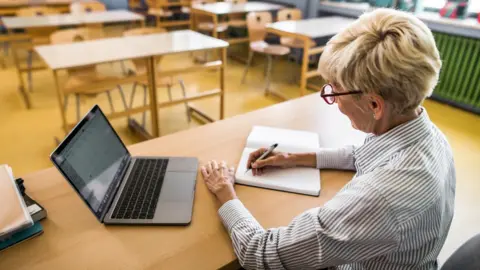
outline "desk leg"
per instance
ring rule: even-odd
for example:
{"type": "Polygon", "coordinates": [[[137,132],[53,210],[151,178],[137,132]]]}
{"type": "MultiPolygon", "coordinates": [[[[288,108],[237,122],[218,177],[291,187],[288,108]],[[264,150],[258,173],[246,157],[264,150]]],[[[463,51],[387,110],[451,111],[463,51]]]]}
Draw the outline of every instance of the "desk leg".
{"type": "Polygon", "coordinates": [[[60,86],[58,75],[58,70],[53,70],[53,73],[55,85],[57,93],[57,97],[59,106],[59,108],[61,115],[62,123],[62,127],[65,133],[66,135],[68,131],[68,128],[66,116],[65,105],[63,101],[64,96],[60,86]]]}
{"type": "Polygon", "coordinates": [[[308,41],[304,39],[303,59],[302,61],[301,72],[300,91],[300,95],[303,96],[305,95],[307,82],[308,78],[307,77],[309,62],[309,43],[308,41]]]}
{"type": "Polygon", "coordinates": [[[221,51],[221,57],[222,65],[220,71],[220,91],[221,89],[220,98],[220,120],[224,119],[224,113],[225,107],[224,109],[225,91],[225,77],[227,61],[227,48],[222,48],[221,51]]]}
{"type": "MultiPolygon", "coordinates": [[[[12,42],[11,45],[11,49],[14,62],[19,82],[18,87],[19,91],[23,98],[27,109],[31,109],[31,104],[29,96],[27,92],[26,91],[25,85],[23,79],[21,67],[20,60],[17,53],[18,52],[15,46],[14,42],[12,42]]],[[[11,35],[11,34],[10,30],[7,35],[11,35]]]]}
{"type": "Polygon", "coordinates": [[[159,137],[159,130],[158,109],[157,94],[156,87],[157,89],[156,78],[156,73],[155,58],[153,57],[149,57],[147,61],[148,67],[148,71],[149,92],[151,111],[152,130],[152,134],[154,138],[159,137]]]}
{"type": "Polygon", "coordinates": [[[214,38],[218,38],[218,31],[217,33],[218,25],[218,16],[216,15],[212,15],[213,23],[213,28],[212,35],[214,38]]]}

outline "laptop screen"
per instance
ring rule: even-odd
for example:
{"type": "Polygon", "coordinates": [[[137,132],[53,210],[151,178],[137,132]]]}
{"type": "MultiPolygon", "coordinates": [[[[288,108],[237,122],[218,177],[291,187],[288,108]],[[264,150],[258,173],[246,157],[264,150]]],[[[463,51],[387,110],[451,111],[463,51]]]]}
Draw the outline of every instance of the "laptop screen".
{"type": "Polygon", "coordinates": [[[130,156],[126,148],[97,105],[82,120],[60,145],[51,156],[52,161],[68,180],[99,219],[100,221],[102,212],[107,205],[109,198],[114,195],[112,190],[116,187],[114,180],[121,171],[125,165],[128,158],[130,156]]]}

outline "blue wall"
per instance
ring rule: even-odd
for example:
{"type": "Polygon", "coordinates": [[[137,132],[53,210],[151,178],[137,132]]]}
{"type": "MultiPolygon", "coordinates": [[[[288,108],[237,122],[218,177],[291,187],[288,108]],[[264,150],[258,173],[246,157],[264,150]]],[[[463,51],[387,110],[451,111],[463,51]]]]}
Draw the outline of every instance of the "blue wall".
{"type": "Polygon", "coordinates": [[[102,2],[106,4],[108,9],[128,9],[128,0],[101,0],[102,2]]]}

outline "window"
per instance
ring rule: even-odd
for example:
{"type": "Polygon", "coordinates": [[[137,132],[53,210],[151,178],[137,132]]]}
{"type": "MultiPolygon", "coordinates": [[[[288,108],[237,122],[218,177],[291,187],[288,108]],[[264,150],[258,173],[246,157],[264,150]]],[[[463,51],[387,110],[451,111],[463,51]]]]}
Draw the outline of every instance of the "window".
{"type": "MultiPolygon", "coordinates": [[[[444,6],[447,1],[448,0],[423,0],[423,5],[425,8],[429,8],[440,9],[444,6]]],[[[469,12],[477,13],[480,12],[480,1],[476,0],[470,0],[469,7],[469,12]]]]}

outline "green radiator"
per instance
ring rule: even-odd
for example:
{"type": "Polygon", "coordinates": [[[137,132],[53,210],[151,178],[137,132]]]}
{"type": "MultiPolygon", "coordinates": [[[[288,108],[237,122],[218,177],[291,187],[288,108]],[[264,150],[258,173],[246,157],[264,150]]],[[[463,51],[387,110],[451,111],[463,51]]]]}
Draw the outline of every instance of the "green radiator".
{"type": "Polygon", "coordinates": [[[480,40],[440,33],[434,33],[435,38],[443,63],[442,71],[441,72],[439,82],[434,91],[432,98],[476,113],[480,113],[480,40]]]}

